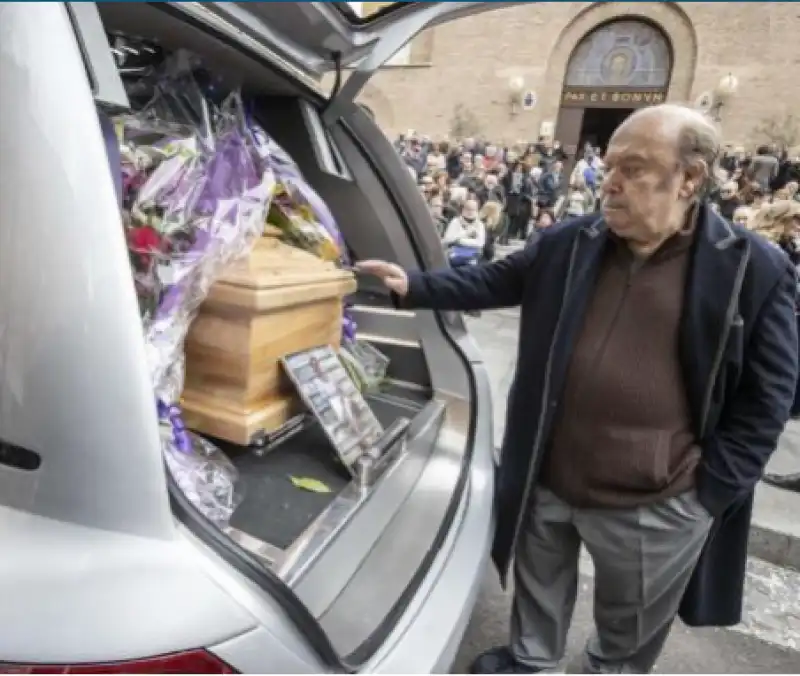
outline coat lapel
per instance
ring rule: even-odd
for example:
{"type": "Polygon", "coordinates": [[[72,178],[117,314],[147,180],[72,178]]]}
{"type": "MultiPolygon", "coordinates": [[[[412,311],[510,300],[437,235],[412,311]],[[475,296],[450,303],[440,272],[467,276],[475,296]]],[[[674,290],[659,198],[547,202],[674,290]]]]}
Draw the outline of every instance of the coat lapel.
{"type": "Polygon", "coordinates": [[[702,438],[708,411],[708,397],[718,374],[722,356],[732,323],[738,311],[738,298],[749,251],[746,240],[737,235],[729,224],[706,205],[702,205],[698,216],[697,231],[686,285],[680,335],[680,355],[688,397],[697,434],[702,438]]]}

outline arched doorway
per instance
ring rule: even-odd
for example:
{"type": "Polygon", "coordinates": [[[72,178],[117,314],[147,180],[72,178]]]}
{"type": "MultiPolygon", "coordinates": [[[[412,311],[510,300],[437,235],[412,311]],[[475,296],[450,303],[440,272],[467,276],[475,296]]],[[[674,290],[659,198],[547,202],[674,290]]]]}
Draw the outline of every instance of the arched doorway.
{"type": "Polygon", "coordinates": [[[579,42],[569,59],[563,85],[555,137],[560,141],[573,161],[587,143],[604,151],[612,133],[634,109],[665,102],[670,80],[673,59],[670,41],[660,29],[648,21],[632,18],[625,18],[607,22],[596,27],[579,42]]]}

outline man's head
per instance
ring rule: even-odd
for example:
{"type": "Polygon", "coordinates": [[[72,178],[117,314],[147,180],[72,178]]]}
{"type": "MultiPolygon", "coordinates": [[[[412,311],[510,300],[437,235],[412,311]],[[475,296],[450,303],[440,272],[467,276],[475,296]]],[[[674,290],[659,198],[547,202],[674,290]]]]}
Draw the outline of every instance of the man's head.
{"type": "Polygon", "coordinates": [[[434,186],[434,181],[431,175],[426,174],[422,178],[420,184],[421,189],[423,193],[429,193],[434,186]]]}
{"type": "Polygon", "coordinates": [[[646,249],[656,248],[666,239],[683,227],[688,211],[702,196],[708,185],[719,148],[719,132],[702,113],[671,103],[635,111],[613,134],[606,153],[603,186],[603,213],[610,230],[638,248],[646,249]]]}
{"type": "Polygon", "coordinates": [[[751,208],[744,206],[740,206],[734,211],[732,220],[734,224],[743,226],[747,226],[752,214],[751,208]]]}
{"type": "Polygon", "coordinates": [[[470,198],[464,201],[461,212],[461,216],[464,221],[471,223],[477,219],[479,208],[477,200],[470,198]]]}
{"type": "Polygon", "coordinates": [[[549,227],[553,225],[555,221],[553,214],[550,210],[546,209],[541,209],[538,214],[536,220],[536,227],[539,229],[544,229],[549,227]]]}
{"type": "Polygon", "coordinates": [[[720,193],[720,198],[724,200],[729,200],[733,199],[737,196],[738,190],[738,184],[734,181],[727,181],[721,186],[720,193]]]}
{"type": "Polygon", "coordinates": [[[468,152],[463,152],[460,159],[461,166],[463,169],[468,171],[472,169],[473,166],[472,153],[468,152]]]}
{"type": "Polygon", "coordinates": [[[496,188],[498,184],[498,178],[496,174],[492,173],[488,173],[485,177],[484,181],[484,185],[490,190],[496,188]]]}
{"type": "Polygon", "coordinates": [[[453,205],[454,206],[460,209],[466,199],[468,195],[468,191],[466,187],[462,186],[454,186],[450,192],[450,200],[453,205]]]}

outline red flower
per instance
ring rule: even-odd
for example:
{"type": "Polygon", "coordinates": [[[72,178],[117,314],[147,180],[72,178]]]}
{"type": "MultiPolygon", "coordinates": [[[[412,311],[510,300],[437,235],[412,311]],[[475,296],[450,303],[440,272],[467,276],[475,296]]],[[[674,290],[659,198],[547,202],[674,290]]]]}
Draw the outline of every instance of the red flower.
{"type": "Polygon", "coordinates": [[[161,251],[162,245],[162,238],[152,227],[140,227],[138,228],[133,228],[128,231],[128,238],[129,248],[133,251],[139,253],[153,253],[161,251]]]}

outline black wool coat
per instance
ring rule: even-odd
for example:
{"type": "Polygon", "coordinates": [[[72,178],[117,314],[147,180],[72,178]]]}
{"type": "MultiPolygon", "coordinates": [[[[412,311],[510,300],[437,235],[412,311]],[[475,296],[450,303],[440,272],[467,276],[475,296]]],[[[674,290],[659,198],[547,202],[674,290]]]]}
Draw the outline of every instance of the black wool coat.
{"type": "MultiPolygon", "coordinates": [[[[702,451],[696,478],[698,497],[716,519],[680,608],[681,619],[693,626],[730,626],[740,621],[748,538],[755,487],[789,417],[798,371],[798,338],[795,317],[796,273],[785,254],[761,237],[725,221],[705,204],[700,213],[686,286],[680,333],[680,357],[695,434],[702,451]]],[[[521,525],[559,405],[571,352],[585,313],[607,239],[607,228],[601,217],[590,215],[551,227],[525,249],[493,264],[409,275],[409,291],[402,304],[407,307],[465,311],[520,306],[521,314],[516,376],[509,395],[506,430],[496,480],[497,525],[492,556],[504,583],[521,525]]]]}

